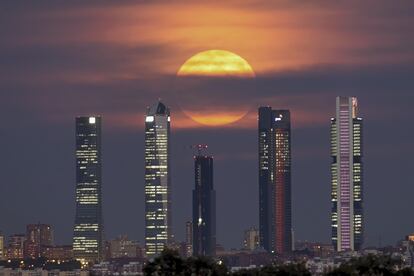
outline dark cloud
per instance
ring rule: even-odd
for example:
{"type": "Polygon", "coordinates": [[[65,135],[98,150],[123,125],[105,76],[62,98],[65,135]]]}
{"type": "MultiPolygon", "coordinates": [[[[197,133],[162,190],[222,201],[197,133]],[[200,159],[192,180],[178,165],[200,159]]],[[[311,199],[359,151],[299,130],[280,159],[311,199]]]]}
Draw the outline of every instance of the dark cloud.
{"type": "Polygon", "coordinates": [[[0,79],[4,82],[21,82],[23,79],[26,85],[38,84],[75,83],[105,83],[112,80],[127,79],[141,79],[153,74],[159,64],[161,57],[167,53],[166,45],[159,45],[153,44],[136,46],[132,46],[90,43],[91,44],[78,44],[65,46],[59,45],[48,45],[25,47],[4,47],[0,57],[0,71],[1,75],[0,79]]]}

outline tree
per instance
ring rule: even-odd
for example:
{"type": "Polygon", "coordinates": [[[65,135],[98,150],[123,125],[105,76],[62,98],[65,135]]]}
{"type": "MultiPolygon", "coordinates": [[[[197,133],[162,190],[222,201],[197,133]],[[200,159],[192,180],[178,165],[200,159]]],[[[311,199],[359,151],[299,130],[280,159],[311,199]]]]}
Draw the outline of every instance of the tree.
{"type": "Polygon", "coordinates": [[[169,249],[165,249],[160,256],[156,257],[153,261],[148,262],[144,267],[143,271],[145,276],[146,275],[158,276],[165,275],[185,275],[184,273],[186,269],[186,265],[183,259],[179,255],[177,251],[169,249]]]}
{"type": "Polygon", "coordinates": [[[228,273],[227,268],[224,264],[218,263],[212,259],[207,257],[199,256],[201,257],[194,257],[188,258],[186,262],[187,266],[187,268],[186,275],[197,276],[216,276],[227,275],[228,273]]]}
{"type": "Polygon", "coordinates": [[[177,251],[169,249],[165,249],[160,256],[149,262],[145,265],[143,271],[144,275],[159,276],[164,275],[168,276],[172,275],[195,276],[219,276],[228,274],[227,269],[223,264],[219,264],[212,259],[207,257],[193,257],[186,259],[182,259],[177,251]]]}
{"type": "Polygon", "coordinates": [[[405,275],[409,276],[414,274],[411,269],[398,269],[401,267],[402,261],[400,258],[393,258],[388,255],[383,255],[379,256],[370,254],[370,255],[359,257],[361,258],[354,258],[349,261],[342,264],[337,268],[327,274],[328,276],[345,275],[405,275]]]}

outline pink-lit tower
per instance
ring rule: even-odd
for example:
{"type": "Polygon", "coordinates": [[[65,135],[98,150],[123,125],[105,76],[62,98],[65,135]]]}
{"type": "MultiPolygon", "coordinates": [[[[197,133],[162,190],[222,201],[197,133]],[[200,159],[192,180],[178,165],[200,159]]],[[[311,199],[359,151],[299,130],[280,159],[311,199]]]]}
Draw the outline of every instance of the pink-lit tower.
{"type": "Polygon", "coordinates": [[[363,169],[362,164],[362,118],[357,117],[358,104],[356,97],[336,97],[336,117],[331,119],[331,154],[332,158],[331,171],[331,179],[332,189],[331,193],[332,209],[332,242],[337,251],[351,251],[361,249],[363,242],[363,182],[362,173],[363,169]]]}

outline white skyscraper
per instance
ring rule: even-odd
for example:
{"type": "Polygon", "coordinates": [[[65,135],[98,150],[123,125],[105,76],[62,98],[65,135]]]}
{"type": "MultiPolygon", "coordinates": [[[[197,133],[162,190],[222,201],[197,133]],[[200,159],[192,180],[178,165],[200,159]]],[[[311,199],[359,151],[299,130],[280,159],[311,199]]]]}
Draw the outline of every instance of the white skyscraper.
{"type": "Polygon", "coordinates": [[[332,190],[331,194],[332,208],[332,242],[337,251],[360,250],[363,243],[363,182],[362,173],[363,169],[362,164],[362,118],[357,117],[357,112],[358,106],[356,97],[337,97],[336,102],[336,117],[331,119],[331,154],[332,158],[331,173],[332,190]]]}
{"type": "Polygon", "coordinates": [[[170,111],[163,103],[159,102],[148,109],[145,120],[145,228],[145,237],[146,253],[149,258],[153,257],[161,253],[170,240],[172,234],[171,223],[171,202],[170,169],[169,159],[170,145],[169,139],[170,135],[170,111]]]}

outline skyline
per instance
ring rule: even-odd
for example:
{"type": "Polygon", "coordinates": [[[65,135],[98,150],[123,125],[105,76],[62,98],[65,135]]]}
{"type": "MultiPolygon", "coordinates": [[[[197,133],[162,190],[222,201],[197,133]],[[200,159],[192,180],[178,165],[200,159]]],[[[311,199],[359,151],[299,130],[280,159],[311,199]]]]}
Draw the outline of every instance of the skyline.
{"type": "Polygon", "coordinates": [[[143,208],[144,126],[145,107],[160,98],[172,108],[172,144],[174,232],[179,240],[184,240],[185,222],[191,219],[192,153],[188,147],[196,142],[209,144],[215,154],[215,188],[217,192],[217,241],[228,247],[241,247],[244,230],[258,225],[258,210],[256,108],[262,104],[290,110],[292,115],[292,182],[293,224],[296,239],[330,241],[330,156],[329,152],[330,118],[335,115],[334,100],[337,95],[356,96],[361,104],[365,131],[365,179],[366,245],[378,245],[380,235],[383,244],[390,244],[414,230],[414,222],[406,219],[410,214],[408,205],[414,190],[410,182],[413,129],[411,107],[414,102],[414,57],[412,28],[414,20],[408,11],[413,9],[413,4],[365,3],[317,5],[281,2],[274,4],[248,2],[231,11],[231,4],[212,3],[207,6],[174,4],[141,4],[128,1],[121,5],[103,2],[95,13],[90,13],[94,4],[75,1],[62,7],[51,3],[47,14],[43,9],[45,5],[6,3],[0,13],[5,24],[0,24],[4,38],[0,46],[0,107],[2,153],[0,160],[0,193],[9,195],[0,202],[0,230],[9,235],[21,231],[26,224],[40,221],[53,225],[58,243],[71,243],[74,214],[74,165],[73,118],[80,115],[103,115],[103,210],[108,239],[124,233],[143,244],[143,208]],[[224,93],[207,85],[193,96],[195,105],[221,103],[236,109],[247,104],[249,113],[236,123],[220,127],[207,127],[190,120],[181,110],[189,105],[175,90],[176,73],[189,57],[207,49],[222,49],[234,52],[247,60],[256,74],[252,90],[228,84],[238,89],[224,93]],[[233,204],[242,210],[226,205],[226,196],[237,188],[241,191],[233,204]],[[244,212],[245,218],[231,217],[237,210],[244,212]],[[207,20],[214,11],[218,11],[213,23],[207,20]],[[175,7],[177,14],[167,12],[175,7]]]}
{"type": "MultiPolygon", "coordinates": [[[[167,112],[168,117],[170,117],[169,108],[164,106],[162,103],[158,102],[157,104],[153,105],[153,107],[147,109],[150,110],[147,112],[158,112],[159,108],[159,107],[157,106],[162,105],[162,108],[160,109],[164,109],[168,111],[167,112]],[[149,111],[152,110],[154,111],[149,111]],[[158,111],[155,111],[156,110],[158,111]]],[[[101,124],[101,118],[100,116],[92,117],[85,116],[81,117],[77,116],[76,119],[83,119],[89,122],[89,124],[95,122],[91,122],[91,119],[99,119],[99,124],[101,124]]],[[[147,113],[147,114],[145,121],[148,122],[148,118],[147,117],[151,115],[152,113],[147,113]]],[[[283,110],[274,110],[277,112],[287,112],[289,111],[283,110]]],[[[168,122],[170,122],[169,119],[168,122]]],[[[350,98],[353,99],[355,98],[350,98]]],[[[164,112],[163,110],[162,112],[164,112]]],[[[259,109],[260,111],[260,108],[259,109]]]]}

